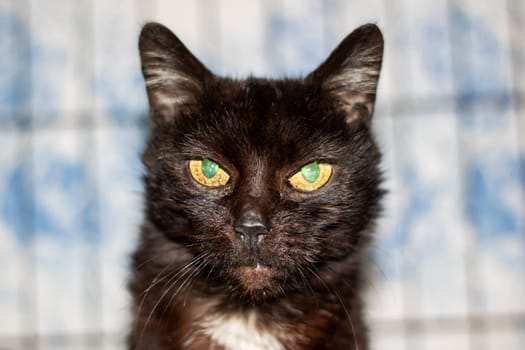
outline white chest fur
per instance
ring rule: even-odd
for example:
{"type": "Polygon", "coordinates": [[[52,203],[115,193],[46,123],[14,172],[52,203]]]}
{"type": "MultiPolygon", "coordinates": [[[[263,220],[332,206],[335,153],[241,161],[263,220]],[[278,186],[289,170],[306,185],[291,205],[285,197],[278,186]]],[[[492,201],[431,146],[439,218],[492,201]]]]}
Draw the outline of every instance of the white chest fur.
{"type": "Polygon", "coordinates": [[[254,312],[246,314],[238,314],[223,316],[212,316],[205,319],[201,324],[203,331],[218,344],[222,346],[227,350],[284,350],[283,346],[275,336],[266,330],[257,325],[257,316],[254,312]]]}

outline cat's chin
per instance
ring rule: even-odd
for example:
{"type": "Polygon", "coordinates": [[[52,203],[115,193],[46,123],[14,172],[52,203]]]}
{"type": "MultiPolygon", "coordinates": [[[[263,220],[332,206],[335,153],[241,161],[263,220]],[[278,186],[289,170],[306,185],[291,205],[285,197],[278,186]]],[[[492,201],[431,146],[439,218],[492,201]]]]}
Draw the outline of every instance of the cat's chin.
{"type": "Polygon", "coordinates": [[[257,264],[248,266],[241,266],[236,269],[237,280],[241,287],[247,297],[259,300],[265,299],[274,296],[277,290],[276,281],[277,272],[275,268],[258,263],[257,264]]]}

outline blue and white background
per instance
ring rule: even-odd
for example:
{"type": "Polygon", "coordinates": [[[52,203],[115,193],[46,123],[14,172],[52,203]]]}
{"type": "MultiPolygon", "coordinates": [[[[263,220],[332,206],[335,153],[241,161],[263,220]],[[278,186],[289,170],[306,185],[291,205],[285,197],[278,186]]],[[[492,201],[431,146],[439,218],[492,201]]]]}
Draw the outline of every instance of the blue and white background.
{"type": "Polygon", "coordinates": [[[383,166],[389,192],[374,248],[367,298],[374,349],[492,349],[525,350],[525,2],[516,0],[483,1],[467,0],[365,0],[253,0],[155,0],[113,1],[99,0],[0,0],[0,349],[123,349],[123,337],[129,321],[126,283],[130,253],[136,242],[141,215],[142,167],[138,158],[147,134],[146,101],[136,48],[139,30],[147,20],[157,20],[168,26],[215,72],[241,77],[251,73],[273,77],[303,75],[314,69],[352,28],[367,22],[377,23],[385,33],[386,49],[374,127],[385,156],[383,166]]]}

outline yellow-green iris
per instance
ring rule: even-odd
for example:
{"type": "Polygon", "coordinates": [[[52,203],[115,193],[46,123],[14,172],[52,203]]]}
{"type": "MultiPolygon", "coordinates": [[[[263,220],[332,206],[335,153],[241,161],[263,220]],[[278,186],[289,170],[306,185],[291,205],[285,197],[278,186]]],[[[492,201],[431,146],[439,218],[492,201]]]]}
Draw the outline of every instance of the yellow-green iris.
{"type": "Polygon", "coordinates": [[[223,169],[217,163],[205,158],[201,160],[190,160],[189,167],[190,173],[194,180],[200,184],[209,187],[216,187],[225,186],[228,182],[230,177],[228,173],[223,169]]]}
{"type": "Polygon", "coordinates": [[[325,163],[318,163],[316,160],[303,166],[300,171],[296,173],[289,178],[289,182],[293,188],[302,191],[313,191],[318,189],[325,185],[328,181],[332,173],[332,165],[325,163]]]}

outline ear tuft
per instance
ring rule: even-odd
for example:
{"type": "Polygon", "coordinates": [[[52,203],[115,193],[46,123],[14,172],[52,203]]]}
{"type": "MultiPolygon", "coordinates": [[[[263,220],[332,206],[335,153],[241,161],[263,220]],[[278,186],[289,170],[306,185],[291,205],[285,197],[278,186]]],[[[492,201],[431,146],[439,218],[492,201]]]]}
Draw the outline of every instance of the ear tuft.
{"type": "Polygon", "coordinates": [[[148,23],[142,29],[139,40],[139,48],[143,73],[150,106],[150,118],[154,126],[168,122],[172,122],[180,113],[195,107],[198,97],[202,94],[206,80],[213,78],[213,74],[195,57],[169,29],[157,23],[148,23]]]}
{"type": "Polygon", "coordinates": [[[350,122],[356,119],[372,118],[376,92],[381,67],[383,52],[383,37],[378,27],[373,24],[367,24],[358,28],[345,38],[323,63],[306,78],[321,86],[335,97],[347,114],[347,121],[350,122]]]}

